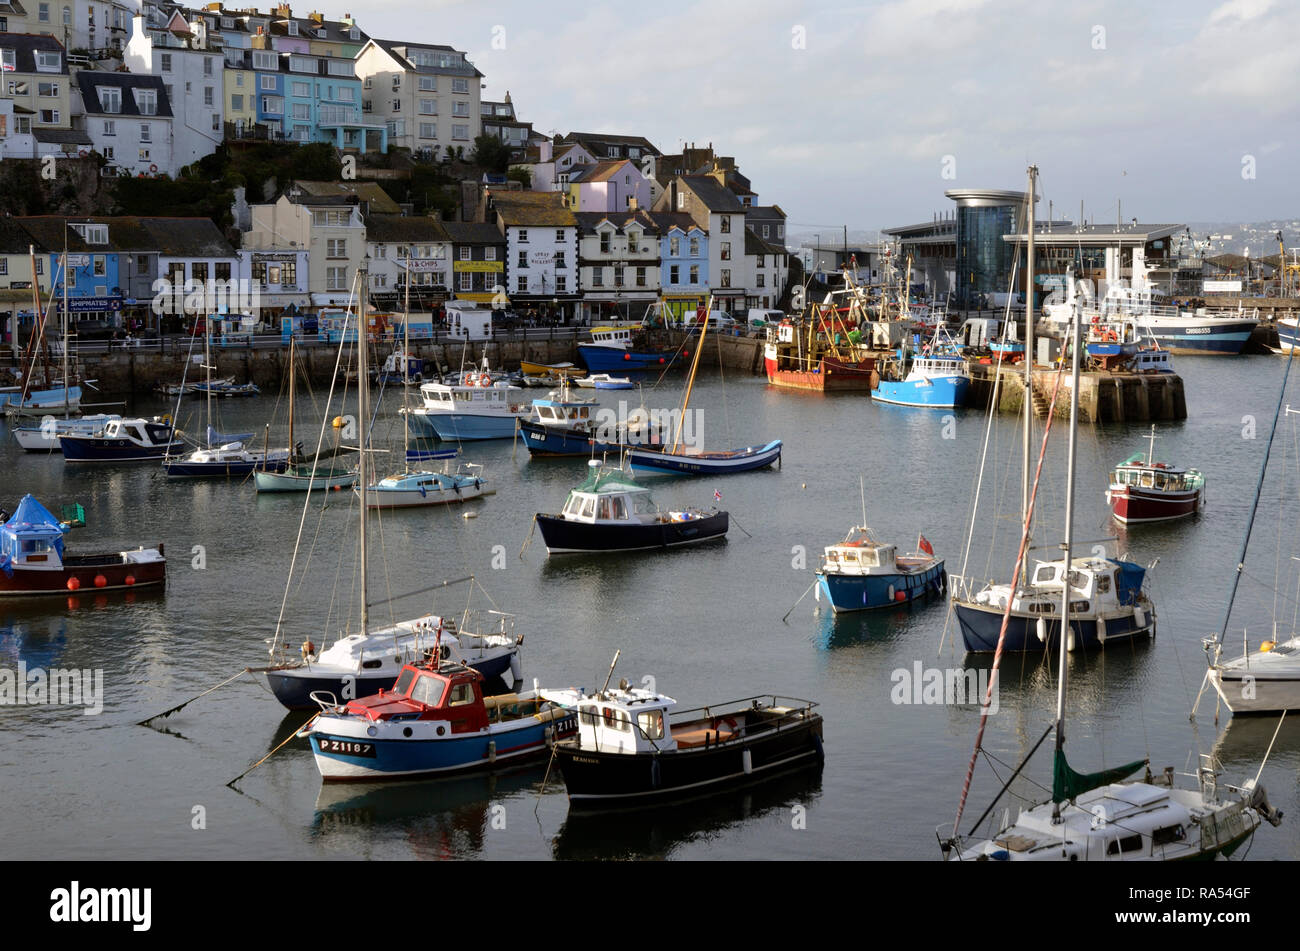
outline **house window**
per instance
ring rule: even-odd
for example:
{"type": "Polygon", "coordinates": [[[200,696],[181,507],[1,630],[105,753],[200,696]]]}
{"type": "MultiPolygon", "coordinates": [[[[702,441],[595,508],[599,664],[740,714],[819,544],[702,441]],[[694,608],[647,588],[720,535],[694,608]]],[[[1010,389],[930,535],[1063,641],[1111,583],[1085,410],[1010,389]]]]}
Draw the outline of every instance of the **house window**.
{"type": "Polygon", "coordinates": [[[191,266],[191,277],[197,281],[208,281],[209,266],[207,262],[194,262],[191,266]]]}
{"type": "Polygon", "coordinates": [[[60,120],[60,115],[58,110],[40,110],[39,114],[41,122],[47,124],[57,124],[60,120]]]}
{"type": "Polygon", "coordinates": [[[150,150],[142,148],[138,150],[138,160],[142,162],[149,161],[150,159],[150,150]]]}
{"type": "Polygon", "coordinates": [[[670,284],[675,285],[679,283],[679,265],[670,265],[670,284]]]}
{"type": "Polygon", "coordinates": [[[332,258],[347,258],[346,239],[329,239],[327,243],[327,257],[332,258]]]}
{"type": "Polygon", "coordinates": [[[204,88],[204,105],[210,107],[214,105],[214,91],[213,87],[208,86],[204,88]]]}
{"type": "Polygon", "coordinates": [[[468,94],[469,90],[469,83],[468,79],[462,78],[452,78],[452,89],[453,93],[462,94],[468,94]]]}
{"type": "Polygon", "coordinates": [[[558,243],[562,243],[565,239],[565,234],[563,229],[557,229],[555,233],[555,241],[558,243]]]}
{"type": "Polygon", "coordinates": [[[389,137],[401,137],[405,135],[405,119],[399,119],[397,120],[391,120],[387,122],[389,137]]]}
{"type": "Polygon", "coordinates": [[[231,277],[231,264],[228,262],[218,262],[214,264],[215,280],[229,280],[231,277]]]}
{"type": "Polygon", "coordinates": [[[494,247],[486,247],[484,250],[484,260],[489,261],[496,261],[497,259],[496,254],[498,250],[494,247]]]}
{"type": "Polygon", "coordinates": [[[644,267],[637,267],[636,272],[636,286],[641,287],[647,287],[647,269],[644,267]]]}
{"type": "Polygon", "coordinates": [[[437,92],[437,78],[430,76],[419,76],[419,90],[423,92],[437,92]]]}
{"type": "Polygon", "coordinates": [[[42,3],[38,4],[38,17],[40,22],[45,23],[50,23],[50,12],[49,3],[42,3]]]}
{"type": "Polygon", "coordinates": [[[565,258],[565,253],[561,251],[562,252],[556,252],[554,256],[554,267],[557,269],[561,269],[566,267],[565,258]]]}
{"type": "Polygon", "coordinates": [[[720,242],[720,258],[725,261],[731,259],[731,246],[730,242],[720,242]]]}
{"type": "Polygon", "coordinates": [[[136,89],[133,90],[138,112],[142,115],[157,115],[157,91],[152,89],[136,89]]]}
{"type": "Polygon", "coordinates": [[[695,285],[699,284],[699,269],[698,265],[691,265],[689,276],[691,285],[695,285]]]}
{"type": "MultiPolygon", "coordinates": [[[[459,259],[463,261],[471,260],[471,253],[472,249],[468,246],[461,246],[459,249],[459,259]]],[[[496,249],[490,249],[494,251],[496,249]]]]}
{"type": "Polygon", "coordinates": [[[565,293],[567,289],[567,280],[565,276],[561,275],[557,275],[555,280],[556,282],[556,293],[565,293]]]}
{"type": "Polygon", "coordinates": [[[292,93],[295,97],[304,98],[310,97],[311,93],[311,88],[309,83],[305,82],[296,81],[292,83],[292,93]]]}
{"type": "Polygon", "coordinates": [[[314,210],[312,214],[313,218],[312,224],[316,226],[346,226],[350,224],[350,212],[339,210],[314,210]]]}
{"type": "Polygon", "coordinates": [[[468,272],[463,272],[458,276],[459,284],[459,290],[463,292],[471,291],[472,287],[473,275],[468,272]]]}
{"type": "Polygon", "coordinates": [[[777,224],[777,237],[782,240],[784,236],[784,228],[783,224],[777,224]]]}
{"type": "Polygon", "coordinates": [[[346,290],[346,267],[329,267],[327,270],[327,289],[332,290],[346,290]]]}
{"type": "Polygon", "coordinates": [[[219,115],[214,113],[212,116],[212,128],[214,132],[220,131],[221,125],[221,119],[219,115]]]}
{"type": "Polygon", "coordinates": [[[527,277],[521,275],[516,278],[516,293],[526,293],[528,289],[528,281],[527,277]]]}
{"type": "Polygon", "coordinates": [[[430,98],[421,98],[419,101],[419,112],[423,115],[437,115],[437,103],[436,99],[430,98]]]}
{"type": "Polygon", "coordinates": [[[140,126],[140,131],[139,140],[142,142],[151,142],[151,126],[147,123],[142,123],[140,126]]]}
{"type": "Polygon", "coordinates": [[[231,107],[232,111],[242,111],[244,98],[242,94],[232,94],[231,101],[231,107]]]}
{"type": "Polygon", "coordinates": [[[770,226],[766,224],[762,224],[762,237],[766,240],[769,236],[770,226]]]}
{"type": "Polygon", "coordinates": [[[436,123],[423,122],[419,124],[419,137],[423,139],[437,139],[436,123]]]}
{"type": "Polygon", "coordinates": [[[59,53],[51,52],[38,52],[36,59],[37,70],[44,72],[58,72],[61,67],[61,57],[59,53]]]}
{"type": "Polygon", "coordinates": [[[624,283],[624,269],[622,265],[617,265],[613,268],[614,284],[617,287],[621,287],[624,283]]]}
{"type": "Polygon", "coordinates": [[[592,287],[603,287],[604,283],[604,267],[594,267],[592,270],[592,287]]]}
{"type": "Polygon", "coordinates": [[[64,26],[70,27],[72,24],[72,14],[70,6],[64,6],[62,9],[62,21],[64,26]]]}
{"type": "Polygon", "coordinates": [[[59,84],[56,82],[38,82],[38,96],[45,97],[57,97],[59,94],[59,84]]]}
{"type": "Polygon", "coordinates": [[[689,246],[689,255],[692,257],[698,257],[700,253],[700,244],[698,238],[691,238],[689,246]]]}
{"type": "Polygon", "coordinates": [[[464,124],[456,124],[452,126],[453,132],[453,140],[468,140],[469,136],[468,137],[469,126],[464,124]]]}
{"type": "Polygon", "coordinates": [[[520,251],[518,255],[518,267],[525,270],[528,266],[527,259],[527,251],[520,251]]]}
{"type": "Polygon", "coordinates": [[[172,54],[164,53],[160,55],[160,71],[165,72],[170,72],[172,68],[172,54]]]}
{"type": "Polygon", "coordinates": [[[464,101],[455,101],[453,104],[453,116],[458,117],[467,117],[470,115],[469,108],[469,103],[464,101]]]}
{"type": "Polygon", "coordinates": [[[729,216],[721,216],[720,221],[720,229],[721,233],[730,233],[731,229],[731,220],[729,216]]]}
{"type": "Polygon", "coordinates": [[[282,98],[277,96],[263,96],[261,100],[261,110],[264,114],[275,115],[282,115],[283,111],[282,98]]]}
{"type": "Polygon", "coordinates": [[[727,288],[731,287],[731,273],[730,269],[721,269],[720,287],[727,288]]]}
{"type": "Polygon", "coordinates": [[[680,256],[680,238],[675,236],[670,238],[670,255],[675,257],[680,256]]]}
{"type": "Polygon", "coordinates": [[[311,116],[311,106],[307,103],[294,103],[292,106],[292,118],[299,120],[310,120],[311,116]]]}
{"type": "Polygon", "coordinates": [[[528,240],[528,233],[526,229],[520,229],[518,232],[517,241],[521,243],[526,243],[528,240]]]}
{"type": "Polygon", "coordinates": [[[600,251],[603,253],[609,253],[611,248],[610,241],[611,237],[609,233],[601,233],[600,238],[600,251]]]}
{"type": "Polygon", "coordinates": [[[203,60],[203,72],[205,76],[213,76],[213,57],[205,57],[203,60]]]}
{"type": "Polygon", "coordinates": [[[391,112],[401,112],[401,99],[392,99],[391,112]]]}
{"type": "Polygon", "coordinates": [[[269,70],[273,71],[277,69],[277,54],[272,51],[252,51],[252,64],[254,69],[259,70],[269,70]]]}
{"type": "Polygon", "coordinates": [[[762,273],[758,273],[756,277],[756,287],[765,287],[765,275],[762,273]]]}
{"type": "MultiPolygon", "coordinates": [[[[5,71],[15,71],[16,67],[16,51],[12,49],[0,49],[0,67],[5,71]]],[[[10,83],[10,92],[13,92],[13,83],[10,83]]]]}
{"type": "Polygon", "coordinates": [[[121,112],[121,92],[120,88],[114,87],[97,87],[97,91],[102,112],[112,114],[117,114],[121,112]]]}
{"type": "Polygon", "coordinates": [[[105,120],[103,123],[103,130],[102,134],[106,136],[115,136],[115,120],[105,120]]]}
{"type": "Polygon", "coordinates": [[[686,193],[683,191],[679,191],[677,197],[677,206],[678,210],[684,210],[686,203],[686,193]]]}

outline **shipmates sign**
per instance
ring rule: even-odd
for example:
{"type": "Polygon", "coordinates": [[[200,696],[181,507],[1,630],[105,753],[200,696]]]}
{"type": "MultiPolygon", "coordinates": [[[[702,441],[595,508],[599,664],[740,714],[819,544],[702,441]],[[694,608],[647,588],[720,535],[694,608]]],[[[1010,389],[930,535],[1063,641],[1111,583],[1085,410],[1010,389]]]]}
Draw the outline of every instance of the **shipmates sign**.
{"type": "MultiPolygon", "coordinates": [[[[114,312],[122,310],[123,300],[120,295],[111,297],[97,297],[69,298],[67,310],[71,313],[114,312]]],[[[59,299],[60,311],[62,311],[62,301],[59,299]]]]}

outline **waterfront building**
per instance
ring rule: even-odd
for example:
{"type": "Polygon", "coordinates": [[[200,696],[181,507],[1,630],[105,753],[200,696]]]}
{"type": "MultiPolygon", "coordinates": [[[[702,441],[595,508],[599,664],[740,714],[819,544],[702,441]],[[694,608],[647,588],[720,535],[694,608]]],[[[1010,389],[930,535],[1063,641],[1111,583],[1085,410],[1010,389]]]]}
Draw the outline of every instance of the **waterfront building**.
{"type": "MultiPolygon", "coordinates": [[[[242,235],[241,247],[246,251],[275,252],[286,256],[295,251],[308,251],[307,293],[309,306],[345,306],[356,293],[353,281],[365,251],[366,236],[361,199],[355,194],[340,193],[317,195],[302,187],[307,183],[295,183],[275,202],[250,205],[251,228],[242,235]]],[[[295,273],[295,279],[300,287],[304,278],[295,273]]]]}
{"type": "Polygon", "coordinates": [[[584,147],[577,143],[560,146],[549,140],[539,143],[534,160],[526,165],[532,176],[531,191],[538,192],[567,189],[569,176],[575,168],[595,165],[598,160],[584,147]]]}
{"type": "Polygon", "coordinates": [[[506,239],[495,224],[447,221],[442,224],[451,242],[453,284],[451,290],[455,298],[493,306],[494,298],[505,299],[505,258],[507,246],[506,239]]]}
{"type": "Polygon", "coordinates": [[[745,226],[763,240],[784,248],[786,213],[777,205],[764,206],[753,205],[746,207],[745,226]]]}
{"type": "Polygon", "coordinates": [[[85,132],[91,138],[91,149],[104,157],[107,162],[105,168],[130,177],[162,175],[174,176],[178,173],[173,144],[173,113],[162,78],[155,76],[97,70],[80,70],[76,75],[78,110],[84,117],[85,132]]]}
{"type": "Polygon", "coordinates": [[[699,226],[689,214],[675,212],[657,211],[651,214],[660,234],[660,273],[661,295],[667,320],[678,320],[706,305],[709,285],[709,236],[707,231],[699,226]]]}
{"type": "Polygon", "coordinates": [[[751,229],[746,228],[744,241],[746,302],[744,308],[734,315],[740,318],[749,308],[775,308],[784,293],[789,273],[788,255],[784,247],[764,240],[751,229]]]}
{"type": "Polygon", "coordinates": [[[715,299],[715,308],[734,315],[742,312],[747,298],[745,254],[745,208],[738,197],[712,175],[677,176],[669,185],[655,207],[655,211],[673,211],[688,215],[698,226],[709,234],[709,292],[715,299]]]}
{"type": "Polygon", "coordinates": [[[71,100],[69,68],[63,45],[53,36],[9,33],[0,35],[0,80],[3,84],[2,96],[14,102],[15,110],[28,109],[31,117],[31,132],[35,137],[40,155],[63,150],[57,137],[42,136],[46,132],[71,130],[71,100]],[[50,146],[42,149],[41,144],[50,146]]]}
{"type": "Polygon", "coordinates": [[[367,40],[355,59],[356,74],[363,82],[363,109],[386,125],[388,142],[429,160],[442,158],[451,150],[462,149],[466,155],[472,151],[474,139],[482,132],[481,95],[482,73],[468,61],[465,53],[446,46],[373,39],[367,40]]]}
{"type": "Polygon", "coordinates": [[[568,209],[577,212],[624,212],[630,210],[649,208],[651,191],[649,181],[629,159],[599,161],[594,165],[578,167],[569,173],[566,197],[568,209]]]}
{"type": "Polygon", "coordinates": [[[562,195],[552,192],[542,193],[510,191],[488,193],[487,216],[507,239],[506,291],[516,311],[559,312],[566,320],[577,316],[580,296],[577,268],[577,221],[572,211],[564,207],[562,195]]]}
{"type": "Polygon", "coordinates": [[[591,324],[606,318],[641,320],[659,297],[661,282],[659,224],[643,208],[618,211],[578,212],[579,255],[578,259],[583,318],[591,324]]]}
{"type": "Polygon", "coordinates": [[[365,218],[367,250],[369,256],[370,298],[377,306],[399,311],[405,306],[408,265],[410,278],[410,303],[413,311],[428,312],[445,302],[449,297],[452,239],[440,221],[432,217],[385,214],[370,214],[365,218]]]}

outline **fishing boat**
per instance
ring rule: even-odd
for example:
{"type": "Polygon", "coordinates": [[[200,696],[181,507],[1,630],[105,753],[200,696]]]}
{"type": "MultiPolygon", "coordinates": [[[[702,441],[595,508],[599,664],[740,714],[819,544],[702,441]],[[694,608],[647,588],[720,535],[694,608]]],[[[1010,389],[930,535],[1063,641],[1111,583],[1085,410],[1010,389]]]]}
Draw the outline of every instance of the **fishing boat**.
{"type": "Polygon", "coordinates": [[[607,373],[593,374],[588,376],[575,378],[573,382],[578,387],[600,389],[635,389],[635,384],[627,377],[615,377],[607,373]]]}
{"type": "MultiPolygon", "coordinates": [[[[1092,773],[1079,773],[1070,766],[1065,753],[1068,667],[1066,638],[1057,638],[1057,698],[1055,719],[1029,753],[1027,760],[1050,733],[1055,735],[1051,802],[1021,810],[1013,821],[1009,813],[993,835],[983,841],[974,837],[984,817],[964,836],[960,829],[966,798],[982,743],[1003,646],[998,644],[990,686],[983,699],[979,728],[955,822],[936,832],[943,858],[974,861],[1163,861],[1212,858],[1231,854],[1247,841],[1265,818],[1276,825],[1282,817],[1269,806],[1265,792],[1252,779],[1236,790],[1220,785],[1213,762],[1203,757],[1196,790],[1176,789],[1172,766],[1160,777],[1152,776],[1148,758],[1092,773]],[[1146,773],[1142,782],[1122,781],[1145,767],[1146,773]],[[1224,798],[1225,787],[1234,794],[1224,798]]],[[[1070,437],[1067,451],[1063,562],[1072,565],[1074,489],[1082,335],[1077,315],[1071,336],[1072,384],[1070,437]]],[[[1077,594],[1065,578],[1058,595],[1059,616],[1066,627],[1072,626],[1077,594]]],[[[1022,525],[1021,552],[1028,546],[1032,522],[1027,517],[1022,525]]],[[[1029,208],[1032,216],[1035,168],[1030,169],[1029,208]]],[[[1010,776],[1014,778],[1024,766],[1023,761],[1010,776]]]]}
{"type": "Polygon", "coordinates": [[[562,362],[554,364],[542,364],[529,361],[521,361],[520,371],[527,376],[559,378],[567,376],[576,376],[582,372],[571,362],[562,362]]]}
{"type": "Polygon", "coordinates": [[[119,414],[96,414],[72,419],[61,419],[51,415],[38,426],[22,426],[14,428],[13,435],[18,445],[28,452],[62,452],[59,435],[67,433],[91,434],[103,428],[109,421],[121,419],[119,414]]]}
{"type": "MultiPolygon", "coordinates": [[[[370,469],[367,450],[358,454],[359,629],[338,636],[333,644],[319,652],[309,636],[299,647],[296,657],[289,652],[284,633],[284,604],[270,645],[268,666],[252,669],[263,676],[280,703],[294,710],[312,705],[311,693],[323,690],[345,698],[364,697],[392,684],[404,665],[432,660],[457,659],[494,678],[510,670],[517,682],[520,677],[519,655],[523,636],[513,634],[513,616],[493,610],[497,631],[476,617],[467,604],[459,623],[445,616],[429,614],[376,629],[370,625],[367,529],[369,519],[370,469]]],[[[369,386],[358,387],[358,446],[368,449],[369,386]]],[[[356,279],[360,287],[358,314],[367,313],[366,270],[362,267],[356,279]]],[[[358,380],[366,380],[366,346],[358,347],[358,380]]],[[[465,582],[476,583],[472,575],[432,587],[441,588],[465,582]]],[[[360,319],[349,313],[341,330],[346,340],[348,319],[360,319]]],[[[285,589],[295,581],[292,570],[285,589]]],[[[310,500],[304,499],[304,516],[310,500]]]]}
{"type": "Polygon", "coordinates": [[[105,462],[109,463],[159,461],[174,452],[185,448],[185,443],[174,428],[169,414],[160,417],[144,418],[140,417],[109,420],[102,429],[91,433],[64,433],[58,437],[66,462],[105,462]]]}
{"type": "Polygon", "coordinates": [[[966,361],[947,332],[940,326],[921,354],[914,354],[906,347],[899,347],[893,374],[881,373],[878,386],[870,393],[874,401],[905,406],[939,408],[957,408],[965,405],[969,394],[971,379],[966,361]]]}
{"type": "Polygon", "coordinates": [[[573,711],[533,691],[488,698],[484,696],[481,672],[454,663],[405,664],[392,687],[377,694],[340,703],[332,693],[317,691],[314,696],[322,711],[296,734],[308,738],[323,781],[369,781],[455,774],[486,769],[546,754],[551,744],[577,730],[573,711]]]}
{"type": "Polygon", "coordinates": [[[627,462],[634,471],[648,472],[659,475],[726,475],[766,468],[780,462],[782,443],[779,439],[762,444],[738,449],[707,451],[700,445],[692,445],[682,439],[694,382],[710,321],[712,302],[711,298],[702,317],[699,341],[696,346],[684,393],[682,405],[677,418],[677,428],[671,443],[655,446],[646,445],[627,449],[627,462]]]}
{"type": "Polygon", "coordinates": [[[577,735],[554,743],[554,758],[563,776],[572,808],[586,809],[647,807],[770,780],[799,768],[821,768],[824,762],[823,721],[812,701],[773,695],[760,695],[679,711],[675,699],[656,691],[632,687],[623,679],[616,688],[605,687],[593,694],[576,697],[577,735]]]}
{"type": "Polygon", "coordinates": [[[519,423],[520,434],[532,456],[591,455],[597,423],[592,411],[599,405],[593,400],[572,398],[569,387],[569,377],[561,377],[559,389],[550,393],[547,397],[533,400],[531,417],[519,423]]]}
{"type": "Polygon", "coordinates": [[[768,384],[780,387],[825,392],[871,391],[876,362],[874,356],[864,356],[846,346],[829,343],[813,321],[797,321],[786,318],[775,325],[770,324],[765,328],[764,363],[768,384]]]}
{"type": "Polygon", "coordinates": [[[630,473],[620,469],[603,472],[601,461],[592,459],[588,463],[588,479],[570,492],[561,513],[553,515],[539,513],[534,517],[549,554],[648,550],[694,544],[724,537],[728,529],[728,512],[695,508],[661,511],[644,487],[636,485],[630,473]]]}
{"type": "Polygon", "coordinates": [[[65,534],[71,525],[58,519],[29,494],[24,496],[13,513],[0,527],[0,597],[40,595],[67,595],[83,589],[87,592],[165,586],[166,564],[162,542],[155,547],[99,553],[75,554],[65,549],[65,534]]]}
{"type": "Polygon", "coordinates": [[[1149,434],[1150,448],[1147,453],[1138,452],[1119,464],[1111,475],[1106,497],[1114,518],[1121,523],[1145,523],[1178,519],[1198,514],[1202,506],[1205,488],[1205,478],[1197,469],[1185,469],[1154,460],[1155,425],[1149,434]]]}
{"type": "Polygon", "coordinates": [[[665,369],[672,364],[678,352],[670,347],[654,345],[643,339],[629,327],[598,327],[591,330],[592,341],[577,345],[578,353],[589,373],[623,373],[665,369]]]}
{"type": "Polygon", "coordinates": [[[393,383],[406,385],[417,384],[424,382],[424,360],[410,353],[409,350],[399,349],[388,356],[375,375],[375,382],[383,384],[393,383]]]}
{"type": "Polygon", "coordinates": [[[835,613],[859,611],[895,606],[943,593],[946,587],[946,574],[943,560],[936,558],[931,545],[922,535],[918,537],[917,552],[904,556],[897,555],[896,546],[878,542],[865,524],[851,529],[843,541],[825,548],[822,563],[817,573],[818,599],[824,594],[835,613]]]}
{"type": "Polygon", "coordinates": [[[248,397],[260,395],[260,388],[250,382],[242,384],[226,383],[215,381],[211,383],[196,383],[190,391],[191,395],[201,397],[211,395],[221,398],[242,397],[248,397]]]}
{"type": "Polygon", "coordinates": [[[404,407],[402,411],[416,436],[452,441],[514,438],[518,422],[528,417],[532,408],[518,398],[522,388],[502,383],[494,383],[486,370],[486,356],[483,370],[463,373],[458,384],[427,382],[420,386],[422,405],[409,411],[404,407]]]}

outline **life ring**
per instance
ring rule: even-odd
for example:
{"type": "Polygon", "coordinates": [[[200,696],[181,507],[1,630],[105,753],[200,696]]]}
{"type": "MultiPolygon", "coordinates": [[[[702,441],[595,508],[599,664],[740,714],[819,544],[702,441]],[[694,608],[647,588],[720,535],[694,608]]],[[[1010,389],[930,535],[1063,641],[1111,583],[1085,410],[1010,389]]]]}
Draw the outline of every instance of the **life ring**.
{"type": "Polygon", "coordinates": [[[734,734],[738,731],[738,726],[735,719],[729,716],[714,718],[712,722],[712,728],[714,732],[720,734],[720,728],[722,724],[726,725],[731,733],[734,734]]]}
{"type": "Polygon", "coordinates": [[[88,157],[90,153],[89,150],[83,147],[78,150],[78,156],[82,158],[88,157]]]}
{"type": "Polygon", "coordinates": [[[149,167],[149,172],[152,174],[156,174],[158,171],[158,166],[155,164],[151,164],[149,167]]]}

